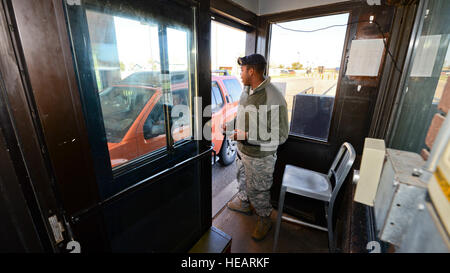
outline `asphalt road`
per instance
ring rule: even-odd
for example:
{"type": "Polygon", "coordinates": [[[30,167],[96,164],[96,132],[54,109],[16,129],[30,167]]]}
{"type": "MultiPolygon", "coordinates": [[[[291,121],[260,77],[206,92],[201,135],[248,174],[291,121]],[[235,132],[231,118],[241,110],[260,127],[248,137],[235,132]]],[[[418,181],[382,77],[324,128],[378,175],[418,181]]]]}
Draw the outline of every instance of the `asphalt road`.
{"type": "Polygon", "coordinates": [[[226,167],[217,162],[217,163],[212,166],[212,195],[213,199],[231,183],[236,179],[236,173],[237,169],[236,166],[236,162],[226,167]]]}
{"type": "Polygon", "coordinates": [[[226,204],[237,192],[237,187],[236,172],[237,170],[235,162],[228,166],[223,166],[218,162],[212,166],[212,217],[214,217],[226,204]]]}

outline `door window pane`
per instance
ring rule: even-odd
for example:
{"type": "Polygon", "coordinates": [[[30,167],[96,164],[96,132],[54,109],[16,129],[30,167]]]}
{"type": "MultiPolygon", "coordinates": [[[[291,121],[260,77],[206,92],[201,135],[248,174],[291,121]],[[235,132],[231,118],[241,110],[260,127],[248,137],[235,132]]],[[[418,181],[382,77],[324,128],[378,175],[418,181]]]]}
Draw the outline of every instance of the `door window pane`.
{"type": "MultiPolygon", "coordinates": [[[[142,142],[141,125],[143,120],[154,104],[150,102],[151,97],[158,96],[161,91],[157,89],[161,82],[159,74],[161,69],[160,64],[160,59],[158,31],[158,24],[152,22],[112,15],[87,9],[86,14],[94,72],[102,110],[103,118],[112,167],[116,167],[151,151],[142,142]]],[[[153,147],[165,147],[165,139],[156,139],[148,138],[149,142],[156,141],[159,145],[149,145],[153,147]]]]}
{"type": "Polygon", "coordinates": [[[189,89],[189,75],[193,73],[192,67],[189,64],[189,42],[188,40],[189,34],[188,30],[181,28],[167,27],[168,55],[169,69],[171,72],[171,87],[172,101],[170,104],[170,114],[172,129],[172,134],[175,142],[192,138],[193,134],[191,103],[189,89]]]}
{"type": "Polygon", "coordinates": [[[86,14],[92,53],[93,64],[96,78],[97,88],[99,91],[104,89],[116,82],[124,79],[137,72],[144,71],[160,71],[158,28],[157,24],[149,23],[90,10],[86,10],[86,14]]]}
{"type": "Polygon", "coordinates": [[[168,28],[167,33],[169,57],[169,68],[171,72],[178,71],[182,71],[187,72],[188,68],[188,45],[187,36],[188,36],[187,32],[180,29],[168,28]]]}
{"type": "Polygon", "coordinates": [[[285,96],[287,104],[291,129],[290,134],[323,141],[327,141],[329,132],[340,69],[341,59],[343,51],[349,14],[343,14],[333,15],[273,24],[270,49],[269,72],[273,82],[285,96]]]}
{"type": "Polygon", "coordinates": [[[117,167],[182,140],[192,139],[193,122],[192,99],[196,93],[195,72],[196,52],[193,26],[184,18],[180,18],[179,23],[170,21],[156,14],[134,13],[132,8],[127,6],[122,10],[113,11],[97,7],[83,9],[84,15],[78,18],[76,27],[87,30],[79,41],[73,41],[78,45],[83,44],[88,52],[78,52],[79,55],[88,57],[83,61],[89,64],[93,82],[83,85],[85,94],[95,92],[98,96],[108,149],[112,167],[117,167]],[[84,18],[86,28],[81,27],[84,18]]]}
{"type": "Polygon", "coordinates": [[[100,92],[100,98],[107,139],[109,143],[120,143],[122,141],[139,114],[141,113],[144,107],[155,92],[152,90],[147,90],[142,88],[130,86],[119,86],[115,87],[110,87],[100,92]]]}
{"type": "Polygon", "coordinates": [[[172,123],[172,132],[175,142],[177,142],[188,139],[192,137],[192,120],[190,114],[190,107],[188,103],[189,101],[189,93],[187,87],[182,89],[173,91],[173,108],[171,112],[172,123]]]}
{"type": "MultiPolygon", "coordinates": [[[[160,98],[152,108],[150,115],[147,118],[144,124],[143,131],[144,129],[144,139],[147,140],[163,135],[165,135],[165,126],[164,113],[163,104],[161,99],[160,98]]],[[[160,148],[165,146],[165,142],[161,146],[160,148]]]]}

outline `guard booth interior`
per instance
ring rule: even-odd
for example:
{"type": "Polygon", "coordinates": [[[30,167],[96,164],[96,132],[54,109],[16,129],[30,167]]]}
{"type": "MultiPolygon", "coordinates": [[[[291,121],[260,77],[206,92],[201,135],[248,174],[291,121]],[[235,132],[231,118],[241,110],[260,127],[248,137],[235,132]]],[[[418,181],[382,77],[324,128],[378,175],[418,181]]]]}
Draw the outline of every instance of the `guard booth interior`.
{"type": "MultiPolygon", "coordinates": [[[[337,3],[273,13],[257,14],[230,1],[220,0],[123,1],[109,0],[64,1],[58,0],[46,1],[6,0],[0,3],[0,140],[2,203],[0,214],[5,221],[3,234],[13,234],[1,250],[63,252],[69,240],[78,240],[85,252],[187,252],[211,226],[211,141],[193,137],[207,125],[209,118],[201,114],[211,100],[210,17],[247,31],[246,54],[259,53],[270,59],[271,28],[276,23],[345,13],[349,14],[328,138],[323,142],[293,135],[279,148],[272,192],[272,203],[276,208],[284,167],[288,164],[326,173],[342,143],[351,142],[357,153],[355,168],[359,167],[365,137],[387,138],[387,119],[392,119],[392,103],[398,81],[406,54],[417,5],[414,1],[383,1],[382,5],[368,5],[366,1],[334,1],[337,3]],[[137,100],[136,86],[123,81],[133,73],[151,69],[158,71],[157,83],[148,84],[144,89],[161,95],[164,133],[159,146],[130,158],[116,158],[112,150],[120,141],[108,134],[109,124],[101,90],[119,90],[127,107],[137,100]],[[384,39],[384,52],[377,76],[347,76],[346,72],[353,40],[384,39]],[[190,134],[178,140],[172,129],[171,110],[176,83],[170,76],[177,70],[188,70],[185,88],[189,91],[189,106],[190,134]],[[120,37],[120,24],[135,26],[155,39],[130,41],[124,26],[120,37]],[[150,58],[143,63],[121,62],[128,50],[150,58]],[[141,51],[139,44],[148,43],[153,49],[141,51]],[[201,97],[201,105],[195,104],[194,97],[201,97]]],[[[349,174],[336,206],[340,216],[336,220],[339,249],[344,252],[365,252],[365,245],[370,238],[370,210],[353,202],[354,187],[349,174]]],[[[298,218],[321,225],[322,205],[306,198],[286,195],[285,210],[298,218]]],[[[134,125],[129,122],[118,123],[113,129],[127,129],[134,125]]]]}

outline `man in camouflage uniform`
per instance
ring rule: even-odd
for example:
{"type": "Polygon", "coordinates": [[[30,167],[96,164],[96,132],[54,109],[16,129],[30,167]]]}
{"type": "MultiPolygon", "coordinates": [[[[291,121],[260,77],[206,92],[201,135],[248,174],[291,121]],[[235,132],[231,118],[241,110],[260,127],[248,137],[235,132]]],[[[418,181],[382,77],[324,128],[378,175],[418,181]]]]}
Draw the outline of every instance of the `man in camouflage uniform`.
{"type": "MultiPolygon", "coordinates": [[[[259,54],[254,54],[238,59],[241,69],[241,75],[242,81],[245,86],[240,99],[234,132],[232,138],[237,140],[238,154],[237,164],[238,168],[237,177],[239,185],[238,198],[228,203],[227,207],[232,210],[251,215],[253,206],[258,217],[257,223],[252,238],[258,241],[264,239],[272,226],[270,217],[272,210],[270,202],[270,191],[273,181],[273,173],[277,157],[276,153],[278,145],[284,143],[288,136],[288,119],[286,102],[280,91],[271,83],[269,78],[264,77],[266,62],[265,58],[259,54]]],[[[226,129],[228,131],[234,124],[227,124],[226,129]]]]}

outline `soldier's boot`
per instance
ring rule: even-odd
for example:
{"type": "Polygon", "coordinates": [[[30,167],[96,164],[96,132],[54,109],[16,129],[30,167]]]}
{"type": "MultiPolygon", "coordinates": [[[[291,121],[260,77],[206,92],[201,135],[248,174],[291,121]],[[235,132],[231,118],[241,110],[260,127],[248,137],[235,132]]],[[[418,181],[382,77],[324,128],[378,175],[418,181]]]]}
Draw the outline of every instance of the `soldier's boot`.
{"type": "Polygon", "coordinates": [[[256,226],[252,235],[252,238],[257,241],[259,241],[263,240],[271,229],[272,227],[272,222],[270,216],[262,217],[264,216],[258,216],[256,226]]]}
{"type": "Polygon", "coordinates": [[[235,199],[227,203],[227,206],[230,210],[235,211],[248,215],[252,215],[252,208],[250,202],[241,201],[239,198],[235,198],[235,199]]]}

